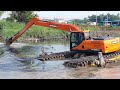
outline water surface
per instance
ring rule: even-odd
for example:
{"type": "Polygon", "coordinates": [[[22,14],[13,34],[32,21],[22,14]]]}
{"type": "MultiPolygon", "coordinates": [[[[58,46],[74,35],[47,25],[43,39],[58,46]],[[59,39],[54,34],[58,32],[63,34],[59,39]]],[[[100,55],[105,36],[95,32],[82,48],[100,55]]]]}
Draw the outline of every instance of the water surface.
{"type": "Polygon", "coordinates": [[[63,64],[65,60],[49,61],[45,61],[45,62],[35,59],[38,55],[42,53],[41,49],[44,48],[45,52],[49,53],[47,54],[53,53],[67,51],[69,51],[69,41],[59,40],[60,41],[56,40],[55,41],[37,42],[18,43],[13,43],[10,47],[6,47],[3,43],[0,43],[0,78],[3,79],[105,79],[111,79],[120,78],[120,67],[119,63],[116,67],[115,65],[108,68],[104,68],[88,67],[76,68],[78,69],[73,68],[69,68],[64,66],[63,64]]]}

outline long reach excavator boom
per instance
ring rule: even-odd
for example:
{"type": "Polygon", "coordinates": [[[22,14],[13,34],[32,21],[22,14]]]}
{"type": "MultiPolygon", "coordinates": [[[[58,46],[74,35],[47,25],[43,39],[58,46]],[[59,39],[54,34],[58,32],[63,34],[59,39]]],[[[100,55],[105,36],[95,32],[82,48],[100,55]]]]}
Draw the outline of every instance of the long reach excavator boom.
{"type": "Polygon", "coordinates": [[[77,27],[73,25],[69,24],[57,23],[58,22],[45,21],[41,20],[38,18],[35,17],[31,19],[24,27],[21,31],[17,33],[13,36],[7,40],[6,41],[6,45],[10,45],[15,41],[26,31],[33,25],[41,26],[46,27],[53,28],[68,32],[79,32],[83,33],[84,32],[77,27]]]}

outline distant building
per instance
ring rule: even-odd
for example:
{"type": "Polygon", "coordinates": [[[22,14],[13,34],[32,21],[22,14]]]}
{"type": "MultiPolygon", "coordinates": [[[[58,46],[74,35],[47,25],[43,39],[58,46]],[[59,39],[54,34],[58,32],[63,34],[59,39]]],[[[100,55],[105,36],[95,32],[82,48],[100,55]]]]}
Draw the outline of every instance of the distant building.
{"type": "Polygon", "coordinates": [[[68,22],[63,19],[55,18],[54,21],[60,23],[66,23],[68,22]]]}
{"type": "Polygon", "coordinates": [[[115,20],[112,22],[112,26],[120,26],[120,20],[115,20]]]}
{"type": "Polygon", "coordinates": [[[105,21],[99,22],[99,25],[102,26],[120,26],[120,20],[115,20],[113,21],[105,21]]]}
{"type": "Polygon", "coordinates": [[[96,22],[88,22],[89,25],[96,25],[96,22]]]}
{"type": "Polygon", "coordinates": [[[112,22],[114,21],[103,21],[99,22],[99,25],[103,26],[107,26],[112,25],[112,22]]]}
{"type": "Polygon", "coordinates": [[[51,19],[40,19],[43,21],[47,21],[45,22],[50,21],[55,21],[51,19]]]}

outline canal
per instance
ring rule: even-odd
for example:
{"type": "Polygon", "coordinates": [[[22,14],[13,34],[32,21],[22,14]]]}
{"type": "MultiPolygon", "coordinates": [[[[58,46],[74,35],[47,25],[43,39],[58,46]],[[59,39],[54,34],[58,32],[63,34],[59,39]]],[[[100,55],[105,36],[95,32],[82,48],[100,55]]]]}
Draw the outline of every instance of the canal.
{"type": "Polygon", "coordinates": [[[25,43],[14,43],[9,47],[5,46],[1,41],[0,46],[0,79],[110,79],[120,78],[120,66],[119,64],[115,65],[105,68],[90,67],[74,68],[65,67],[63,64],[65,60],[47,61],[42,61],[35,59],[40,54],[42,53],[41,49],[44,48],[45,52],[50,53],[54,53],[58,52],[69,51],[69,41],[61,40],[54,40],[50,41],[38,42],[33,41],[29,41],[25,43]]]}

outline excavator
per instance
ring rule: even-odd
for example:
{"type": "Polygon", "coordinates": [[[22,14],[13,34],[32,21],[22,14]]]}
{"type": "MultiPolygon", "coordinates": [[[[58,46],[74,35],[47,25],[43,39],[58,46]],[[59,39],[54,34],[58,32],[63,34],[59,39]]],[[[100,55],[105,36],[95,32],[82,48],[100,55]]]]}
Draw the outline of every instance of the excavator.
{"type": "MultiPolygon", "coordinates": [[[[63,52],[51,54],[49,55],[41,55],[39,56],[39,60],[49,60],[60,57],[64,57],[66,58],[76,56],[74,55],[79,54],[79,56],[83,54],[86,54],[85,58],[87,58],[87,54],[92,53],[92,54],[98,52],[102,52],[103,56],[103,57],[108,58],[112,58],[120,53],[120,39],[119,37],[103,36],[99,37],[95,37],[93,38],[90,34],[90,30],[82,30],[77,27],[77,26],[70,24],[61,23],[50,21],[40,20],[39,18],[35,17],[34,17],[24,26],[22,30],[18,32],[13,36],[10,38],[6,40],[6,45],[8,46],[10,45],[20,37],[22,37],[20,36],[26,32],[30,27],[34,25],[46,27],[50,28],[54,28],[54,30],[61,30],[66,32],[70,32],[70,51],[63,52]]],[[[66,65],[71,66],[85,66],[86,63],[93,62],[93,58],[95,61],[96,60],[96,56],[95,54],[90,56],[89,55],[88,59],[81,60],[79,61],[75,60],[68,63],[67,61],[66,64],[66,65]]]]}

